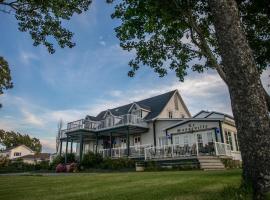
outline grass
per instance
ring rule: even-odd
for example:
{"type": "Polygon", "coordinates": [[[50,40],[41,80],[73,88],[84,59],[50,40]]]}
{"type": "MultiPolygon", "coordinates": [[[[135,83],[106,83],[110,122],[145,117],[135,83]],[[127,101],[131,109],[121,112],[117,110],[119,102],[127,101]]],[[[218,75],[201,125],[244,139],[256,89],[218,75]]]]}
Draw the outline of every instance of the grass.
{"type": "Polygon", "coordinates": [[[230,171],[218,171],[214,172],[194,171],[147,172],[139,173],[134,172],[122,173],[93,173],[47,176],[0,176],[0,199],[3,200],[99,200],[103,199],[110,200],[126,200],[131,199],[149,200],[153,199],[157,200],[161,199],[168,200],[203,200],[230,199],[234,198],[234,193],[240,185],[241,177],[241,170],[234,170],[230,171]]]}

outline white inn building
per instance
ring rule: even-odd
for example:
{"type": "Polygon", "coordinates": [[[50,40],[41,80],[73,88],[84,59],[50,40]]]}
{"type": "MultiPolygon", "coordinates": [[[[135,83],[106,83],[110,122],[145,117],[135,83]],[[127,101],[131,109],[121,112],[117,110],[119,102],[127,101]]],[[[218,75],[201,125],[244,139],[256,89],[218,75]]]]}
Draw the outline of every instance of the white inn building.
{"type": "Polygon", "coordinates": [[[233,117],[222,113],[214,112],[202,111],[192,117],[178,91],[178,89],[167,93],[163,94],[125,105],[100,112],[97,116],[87,116],[83,119],[68,123],[66,129],[61,131],[60,146],[59,153],[68,152],[76,153],[80,161],[84,153],[91,151],[95,153],[100,153],[105,157],[110,157],[114,158],[125,157],[149,160],[174,159],[180,159],[193,158],[205,156],[229,157],[237,160],[241,160],[235,125],[233,117]]]}

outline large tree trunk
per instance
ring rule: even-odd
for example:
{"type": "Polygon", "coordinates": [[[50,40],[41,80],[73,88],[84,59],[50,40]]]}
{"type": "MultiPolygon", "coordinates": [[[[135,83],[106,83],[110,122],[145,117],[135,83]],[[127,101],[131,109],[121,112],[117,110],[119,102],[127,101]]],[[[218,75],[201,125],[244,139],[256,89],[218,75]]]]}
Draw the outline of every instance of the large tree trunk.
{"type": "Polygon", "coordinates": [[[243,173],[244,183],[252,185],[254,192],[254,199],[264,199],[264,195],[269,191],[270,187],[270,128],[269,124],[270,120],[264,91],[252,52],[249,46],[242,27],[241,24],[237,6],[235,0],[209,0],[209,4],[213,15],[215,28],[225,72],[227,77],[227,81],[231,99],[232,108],[237,128],[243,162],[243,173]]]}

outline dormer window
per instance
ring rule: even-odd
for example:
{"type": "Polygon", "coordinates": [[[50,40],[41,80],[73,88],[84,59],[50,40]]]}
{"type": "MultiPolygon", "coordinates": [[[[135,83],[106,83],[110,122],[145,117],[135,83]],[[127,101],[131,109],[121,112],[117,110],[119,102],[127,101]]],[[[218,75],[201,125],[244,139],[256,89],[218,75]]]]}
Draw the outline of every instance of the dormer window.
{"type": "Polygon", "coordinates": [[[169,118],[173,118],[173,113],[174,112],[170,111],[168,113],[169,118]]]}

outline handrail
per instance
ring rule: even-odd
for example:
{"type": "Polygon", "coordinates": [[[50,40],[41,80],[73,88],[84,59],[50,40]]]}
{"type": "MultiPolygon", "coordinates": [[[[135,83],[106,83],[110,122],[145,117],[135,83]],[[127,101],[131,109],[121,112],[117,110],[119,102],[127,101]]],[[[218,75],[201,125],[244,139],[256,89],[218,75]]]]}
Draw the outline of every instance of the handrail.
{"type": "Polygon", "coordinates": [[[106,119],[98,121],[94,121],[90,120],[82,119],[67,123],[67,129],[63,130],[65,133],[70,131],[79,130],[77,129],[96,130],[100,130],[115,127],[125,125],[141,125],[146,126],[146,122],[140,117],[136,115],[130,114],[124,114],[126,115],[116,116],[112,116],[106,119]]]}

